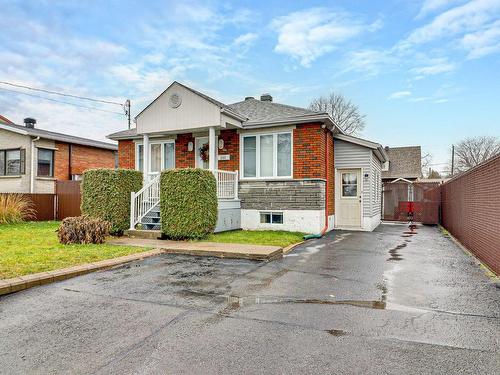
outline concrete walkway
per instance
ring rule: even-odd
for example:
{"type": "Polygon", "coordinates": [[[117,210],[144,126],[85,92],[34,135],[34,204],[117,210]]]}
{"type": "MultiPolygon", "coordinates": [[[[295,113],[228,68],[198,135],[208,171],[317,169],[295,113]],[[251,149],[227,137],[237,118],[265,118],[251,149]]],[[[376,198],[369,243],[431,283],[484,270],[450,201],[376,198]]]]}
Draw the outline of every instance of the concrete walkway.
{"type": "Polygon", "coordinates": [[[281,247],[244,244],[221,243],[211,242],[192,242],[134,238],[123,237],[107,242],[110,244],[130,246],[149,247],[163,250],[168,253],[203,256],[213,256],[223,258],[258,260],[271,260],[276,259],[282,256],[283,250],[281,247]]]}

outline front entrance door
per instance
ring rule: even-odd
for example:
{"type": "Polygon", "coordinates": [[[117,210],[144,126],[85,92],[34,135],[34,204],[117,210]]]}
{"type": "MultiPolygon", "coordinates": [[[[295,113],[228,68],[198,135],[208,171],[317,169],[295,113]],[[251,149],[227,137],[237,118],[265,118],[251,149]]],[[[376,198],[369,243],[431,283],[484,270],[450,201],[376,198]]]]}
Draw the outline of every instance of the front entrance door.
{"type": "Polygon", "coordinates": [[[361,201],[362,197],[361,186],[361,169],[347,169],[345,170],[339,170],[337,180],[338,188],[338,211],[336,214],[338,227],[361,227],[361,201]]]}
{"type": "Polygon", "coordinates": [[[209,164],[208,155],[209,154],[208,150],[205,152],[206,156],[206,160],[203,160],[203,158],[201,154],[201,151],[203,147],[208,147],[209,142],[209,138],[207,137],[197,137],[195,140],[196,163],[196,167],[199,168],[207,169],[209,168],[209,164]]]}

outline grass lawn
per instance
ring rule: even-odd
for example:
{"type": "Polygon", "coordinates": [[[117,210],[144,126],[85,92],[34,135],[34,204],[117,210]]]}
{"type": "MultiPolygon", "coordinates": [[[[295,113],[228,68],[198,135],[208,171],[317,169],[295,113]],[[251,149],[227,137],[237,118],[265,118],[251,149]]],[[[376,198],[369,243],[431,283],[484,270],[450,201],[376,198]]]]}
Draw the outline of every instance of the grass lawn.
{"type": "Polygon", "coordinates": [[[270,245],[284,247],[299,242],[303,241],[303,237],[305,233],[298,232],[276,231],[257,231],[239,230],[237,231],[232,231],[219,233],[210,235],[206,241],[212,242],[233,243],[264,245],[270,245]]]}
{"type": "Polygon", "coordinates": [[[10,278],[33,273],[48,271],[101,260],[108,259],[148,250],[147,248],[120,246],[104,244],[98,245],[63,245],[58,243],[56,231],[59,222],[27,222],[20,224],[0,224],[0,279],[10,278]]]}

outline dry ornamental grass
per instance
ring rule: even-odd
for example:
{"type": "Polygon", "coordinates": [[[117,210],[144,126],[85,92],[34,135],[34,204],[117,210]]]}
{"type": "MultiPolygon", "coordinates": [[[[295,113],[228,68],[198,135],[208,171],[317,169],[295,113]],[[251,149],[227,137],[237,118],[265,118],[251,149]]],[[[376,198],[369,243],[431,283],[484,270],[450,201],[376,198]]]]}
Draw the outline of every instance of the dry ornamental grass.
{"type": "Polygon", "coordinates": [[[19,223],[23,221],[31,219],[35,217],[35,212],[32,201],[26,196],[21,194],[0,194],[0,224],[10,224],[19,223]]]}

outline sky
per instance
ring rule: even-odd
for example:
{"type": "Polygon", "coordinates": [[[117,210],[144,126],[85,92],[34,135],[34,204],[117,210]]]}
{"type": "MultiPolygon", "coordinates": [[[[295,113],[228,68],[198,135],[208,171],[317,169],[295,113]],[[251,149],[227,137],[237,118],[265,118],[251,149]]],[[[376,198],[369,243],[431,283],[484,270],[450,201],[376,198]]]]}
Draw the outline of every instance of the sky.
{"type": "MultiPolygon", "coordinates": [[[[500,0],[274,1],[138,1],[0,0],[2,22],[0,36],[0,80],[25,85],[122,103],[127,99],[131,99],[133,115],[138,113],[175,79],[228,104],[269,92],[276,102],[307,107],[313,98],[335,91],[355,102],[366,117],[366,127],[360,136],[390,146],[421,145],[423,153],[431,153],[433,169],[446,170],[452,144],[466,137],[481,135],[500,136],[500,0]]],[[[35,92],[0,84],[0,113],[17,123],[29,116],[37,119],[39,128],[103,140],[107,134],[128,128],[121,105],[102,104],[35,92]],[[93,108],[89,109],[42,99],[37,96],[93,108]]]]}

